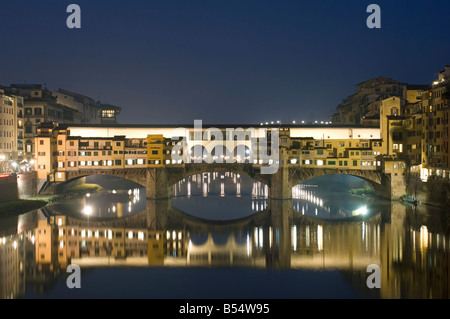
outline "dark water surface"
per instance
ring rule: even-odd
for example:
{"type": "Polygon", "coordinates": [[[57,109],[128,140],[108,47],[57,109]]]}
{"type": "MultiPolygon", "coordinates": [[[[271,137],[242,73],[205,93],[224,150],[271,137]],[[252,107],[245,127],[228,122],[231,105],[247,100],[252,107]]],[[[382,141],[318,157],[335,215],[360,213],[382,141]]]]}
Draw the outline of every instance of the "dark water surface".
{"type": "Polygon", "coordinates": [[[410,206],[397,202],[380,201],[369,196],[353,196],[344,192],[331,192],[312,184],[293,188],[293,200],[269,201],[266,187],[246,177],[231,174],[213,173],[194,176],[174,186],[174,199],[155,201],[145,200],[145,189],[129,188],[121,190],[105,188],[104,192],[60,203],[13,218],[0,219],[0,298],[118,298],[187,299],[191,298],[300,299],[334,298],[357,299],[365,298],[386,299],[396,298],[445,299],[449,297],[449,218],[447,210],[426,206],[410,206]],[[65,271],[71,263],[79,266],[81,288],[68,289],[67,280],[72,274],[65,271]],[[380,288],[368,288],[367,281],[372,272],[366,271],[369,265],[378,265],[380,288]]]}

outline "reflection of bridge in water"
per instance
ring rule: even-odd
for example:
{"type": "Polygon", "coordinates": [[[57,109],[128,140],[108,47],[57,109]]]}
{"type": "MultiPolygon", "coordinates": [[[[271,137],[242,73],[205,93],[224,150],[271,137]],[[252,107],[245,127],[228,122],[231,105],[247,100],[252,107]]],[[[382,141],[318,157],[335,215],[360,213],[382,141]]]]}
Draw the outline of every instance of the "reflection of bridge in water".
{"type": "Polygon", "coordinates": [[[83,266],[106,265],[143,265],[154,264],[180,266],[238,266],[313,269],[364,269],[370,264],[382,264],[384,232],[381,212],[363,219],[351,219],[339,221],[326,221],[304,216],[293,209],[291,201],[272,201],[267,209],[240,220],[221,222],[207,221],[192,217],[172,206],[169,201],[153,201],[149,200],[145,211],[129,217],[111,220],[81,219],[56,215],[53,220],[66,235],[66,242],[78,241],[79,247],[62,246],[58,249],[66,248],[64,255],[73,262],[83,266]]]}
{"type": "MultiPolygon", "coordinates": [[[[2,223],[0,246],[0,258],[8,259],[4,274],[18,274],[0,278],[7,292],[12,286],[24,290],[24,283],[43,284],[65,269],[69,263],[75,263],[84,268],[103,266],[158,266],[179,267],[202,266],[226,266],[308,270],[338,270],[344,274],[351,274],[353,284],[365,289],[366,269],[369,264],[378,264],[381,268],[382,282],[381,297],[448,298],[448,289],[450,281],[448,274],[449,222],[438,215],[430,215],[425,208],[407,208],[399,203],[391,203],[386,206],[372,207],[373,215],[346,220],[327,221],[305,216],[293,210],[291,201],[271,201],[268,209],[243,219],[229,222],[210,222],[194,218],[174,208],[169,201],[148,201],[146,211],[131,216],[110,220],[90,220],[51,214],[44,218],[35,213],[24,214],[18,219],[2,223]],[[18,231],[16,236],[11,231],[14,227],[18,231]]],[[[11,295],[19,294],[11,288],[11,295]]]]}

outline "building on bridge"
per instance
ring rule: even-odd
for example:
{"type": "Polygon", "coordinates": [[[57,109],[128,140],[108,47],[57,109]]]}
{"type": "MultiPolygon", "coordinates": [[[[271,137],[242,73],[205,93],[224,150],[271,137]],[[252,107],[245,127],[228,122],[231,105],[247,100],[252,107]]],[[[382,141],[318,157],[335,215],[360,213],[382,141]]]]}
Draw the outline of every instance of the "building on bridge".
{"type": "Polygon", "coordinates": [[[322,126],[264,126],[256,128],[246,126],[237,128],[224,126],[199,128],[194,125],[185,127],[154,125],[133,126],[119,125],[110,126],[98,125],[61,125],[53,123],[43,123],[39,128],[35,142],[37,146],[36,161],[39,182],[38,189],[45,188],[54,181],[54,185],[79,177],[98,174],[121,176],[144,186],[148,198],[168,198],[172,196],[172,186],[178,181],[191,175],[212,170],[227,170],[248,175],[269,186],[270,199],[292,199],[292,187],[310,178],[326,174],[349,174],[364,178],[379,187],[380,195],[390,198],[405,195],[405,187],[403,179],[405,165],[390,149],[386,152],[386,145],[381,137],[379,128],[322,126]],[[276,169],[272,173],[262,171],[268,167],[276,169]]]}
{"type": "MultiPolygon", "coordinates": [[[[259,140],[268,138],[273,130],[279,130],[279,145],[282,155],[276,160],[277,164],[297,165],[314,168],[347,168],[367,170],[376,170],[381,164],[377,156],[383,155],[383,145],[378,128],[338,127],[266,127],[255,129],[249,134],[239,139],[236,134],[224,141],[211,139],[212,135],[205,134],[209,128],[203,129],[202,134],[207,139],[194,139],[194,128],[190,127],[183,129],[167,126],[135,126],[129,127],[125,125],[101,126],[58,125],[54,123],[43,123],[38,129],[36,140],[37,149],[36,162],[39,179],[54,181],[66,181],[67,172],[81,170],[98,170],[178,166],[197,161],[203,162],[208,161],[233,163],[264,164],[258,155],[259,140]],[[240,147],[244,152],[238,152],[240,147]]],[[[221,129],[226,137],[226,128],[221,129]]],[[[250,126],[243,129],[249,130],[250,126]]]]}

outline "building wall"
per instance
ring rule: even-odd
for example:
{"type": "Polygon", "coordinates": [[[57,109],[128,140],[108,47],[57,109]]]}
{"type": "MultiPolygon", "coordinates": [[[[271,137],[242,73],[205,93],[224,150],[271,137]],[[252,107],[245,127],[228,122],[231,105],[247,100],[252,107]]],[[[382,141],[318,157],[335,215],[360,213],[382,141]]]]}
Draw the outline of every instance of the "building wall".
{"type": "MultiPolygon", "coordinates": [[[[0,175],[0,202],[4,202],[17,200],[18,198],[17,181],[17,177],[15,176],[0,175]]],[[[0,214],[1,216],[1,211],[0,214]]]]}

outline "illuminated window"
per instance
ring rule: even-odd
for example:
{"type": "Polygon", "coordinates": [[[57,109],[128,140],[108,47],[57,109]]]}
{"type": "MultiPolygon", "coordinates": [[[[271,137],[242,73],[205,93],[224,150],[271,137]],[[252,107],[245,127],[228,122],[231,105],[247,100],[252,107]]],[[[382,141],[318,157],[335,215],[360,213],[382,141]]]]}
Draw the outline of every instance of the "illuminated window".
{"type": "Polygon", "coordinates": [[[113,110],[102,110],[102,117],[105,118],[114,118],[115,116],[115,111],[113,110]]]}

